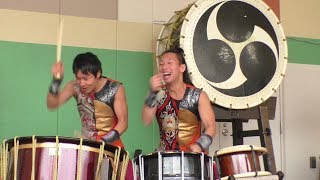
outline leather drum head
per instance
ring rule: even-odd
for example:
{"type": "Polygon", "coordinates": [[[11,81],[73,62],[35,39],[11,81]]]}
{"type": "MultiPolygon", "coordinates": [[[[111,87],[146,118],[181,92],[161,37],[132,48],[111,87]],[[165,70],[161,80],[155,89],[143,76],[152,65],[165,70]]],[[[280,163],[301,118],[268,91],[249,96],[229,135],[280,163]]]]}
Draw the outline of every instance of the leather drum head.
{"type": "MultiPolygon", "coordinates": [[[[172,43],[171,47],[177,45],[184,49],[189,77],[194,86],[201,88],[206,92],[212,102],[221,106],[232,109],[246,109],[260,104],[269,98],[276,90],[279,86],[284,76],[287,62],[287,44],[285,36],[279,20],[273,12],[263,1],[241,0],[199,0],[189,7],[185,17],[178,17],[184,21],[175,29],[171,36],[164,35],[167,31],[168,27],[164,27],[160,35],[159,39],[163,39],[164,36],[171,38],[171,43],[175,38],[179,41],[172,43]]],[[[160,40],[157,45],[157,55],[161,54],[165,47],[160,40]]],[[[176,15],[172,18],[178,22],[176,15]]]]}

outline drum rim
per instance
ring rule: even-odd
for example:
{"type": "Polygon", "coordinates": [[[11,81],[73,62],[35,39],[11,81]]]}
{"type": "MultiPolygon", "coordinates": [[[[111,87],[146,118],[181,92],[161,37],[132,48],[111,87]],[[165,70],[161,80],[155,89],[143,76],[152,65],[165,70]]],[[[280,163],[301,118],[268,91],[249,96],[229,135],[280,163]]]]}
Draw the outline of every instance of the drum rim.
{"type": "MultiPolygon", "coordinates": [[[[255,176],[255,172],[249,172],[245,173],[238,174],[232,175],[236,178],[249,177],[253,177],[255,176]]],[[[257,171],[257,175],[258,177],[261,176],[259,177],[263,176],[267,176],[272,175],[270,172],[266,171],[257,171]]],[[[229,176],[224,176],[226,177],[222,177],[221,180],[227,180],[229,176]]]]}
{"type": "Polygon", "coordinates": [[[260,155],[260,153],[263,155],[267,153],[267,149],[266,148],[253,145],[236,145],[238,146],[233,146],[224,148],[217,151],[217,156],[239,152],[251,151],[252,150],[251,147],[252,146],[255,152],[261,152],[257,155],[260,155]]]}
{"type": "Polygon", "coordinates": [[[169,154],[182,154],[182,152],[185,154],[190,155],[200,155],[203,153],[189,152],[179,151],[158,151],[156,152],[148,153],[142,156],[153,155],[158,155],[159,153],[160,152],[161,155],[166,154],[164,155],[169,154]]]}
{"type": "MultiPolygon", "coordinates": [[[[160,154],[164,157],[169,157],[171,155],[175,155],[173,154],[179,155],[180,158],[183,151],[157,151],[158,152],[153,152],[141,155],[139,155],[143,158],[153,158],[158,156],[160,152],[160,154]]],[[[202,153],[190,152],[184,152],[184,156],[201,156],[202,154],[202,153]]],[[[206,154],[203,154],[204,156],[204,158],[210,158],[210,156],[206,154]]],[[[134,158],[134,161],[138,161],[139,160],[139,156],[134,158]]]]}

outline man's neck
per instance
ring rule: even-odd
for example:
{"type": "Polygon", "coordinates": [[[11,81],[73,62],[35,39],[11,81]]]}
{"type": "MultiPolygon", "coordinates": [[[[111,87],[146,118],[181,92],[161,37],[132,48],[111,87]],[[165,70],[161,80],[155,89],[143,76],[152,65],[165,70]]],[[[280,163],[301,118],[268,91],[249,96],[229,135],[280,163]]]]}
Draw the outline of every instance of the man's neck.
{"type": "Polygon", "coordinates": [[[97,84],[95,88],[94,87],[94,92],[92,93],[97,93],[98,92],[102,89],[106,82],[106,78],[102,77],[100,77],[97,82],[97,84]]]}
{"type": "Polygon", "coordinates": [[[174,84],[167,85],[167,89],[171,97],[177,100],[181,100],[183,98],[186,88],[186,84],[182,81],[178,83],[172,83],[174,84]]]}

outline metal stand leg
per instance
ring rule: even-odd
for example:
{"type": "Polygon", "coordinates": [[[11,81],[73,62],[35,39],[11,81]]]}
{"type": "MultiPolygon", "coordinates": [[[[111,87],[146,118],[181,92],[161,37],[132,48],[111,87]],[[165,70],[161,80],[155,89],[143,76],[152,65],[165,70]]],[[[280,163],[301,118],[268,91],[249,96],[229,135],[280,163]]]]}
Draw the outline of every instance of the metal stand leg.
{"type": "Polygon", "coordinates": [[[243,124],[242,124],[243,122],[239,120],[236,119],[232,121],[233,138],[233,144],[234,146],[239,145],[243,145],[243,124]]]}

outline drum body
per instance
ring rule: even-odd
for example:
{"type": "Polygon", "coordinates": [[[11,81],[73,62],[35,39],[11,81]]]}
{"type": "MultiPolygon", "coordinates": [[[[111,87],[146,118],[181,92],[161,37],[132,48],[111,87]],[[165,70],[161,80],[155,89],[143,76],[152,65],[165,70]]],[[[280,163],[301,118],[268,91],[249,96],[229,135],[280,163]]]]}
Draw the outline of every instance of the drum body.
{"type": "Polygon", "coordinates": [[[134,159],[133,161],[135,176],[135,180],[157,180],[161,179],[166,180],[179,180],[183,179],[188,180],[198,180],[203,179],[208,180],[212,179],[213,175],[213,169],[212,167],[213,163],[212,158],[206,155],[197,153],[186,153],[178,151],[174,151],[172,152],[161,152],[144,155],[142,155],[134,159]]]}
{"type": "Polygon", "coordinates": [[[259,157],[267,152],[266,148],[253,146],[249,145],[238,145],[240,146],[235,146],[222,149],[218,151],[217,152],[215,158],[216,161],[220,170],[220,175],[223,179],[227,179],[227,177],[232,175],[236,177],[251,177],[256,176],[271,175],[271,173],[269,172],[261,171],[259,157]]]}
{"type": "Polygon", "coordinates": [[[1,165],[2,169],[2,175],[3,179],[15,179],[19,180],[30,179],[43,180],[50,179],[57,179],[72,180],[79,179],[83,180],[100,179],[111,179],[116,178],[117,174],[118,163],[124,159],[125,151],[117,147],[105,144],[104,147],[101,142],[63,137],[20,137],[4,142],[2,148],[2,161],[1,165]]]}

